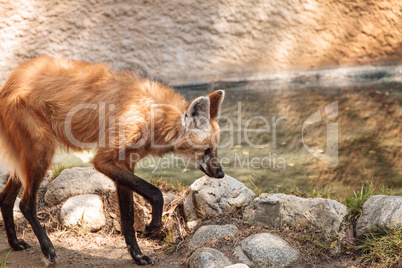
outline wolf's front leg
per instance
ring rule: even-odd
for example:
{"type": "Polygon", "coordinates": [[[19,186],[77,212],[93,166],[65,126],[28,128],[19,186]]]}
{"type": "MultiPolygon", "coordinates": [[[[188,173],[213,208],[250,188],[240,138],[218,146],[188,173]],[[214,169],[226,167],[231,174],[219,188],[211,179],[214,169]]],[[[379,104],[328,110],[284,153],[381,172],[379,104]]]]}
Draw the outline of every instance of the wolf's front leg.
{"type": "Polygon", "coordinates": [[[116,183],[117,190],[120,210],[121,217],[122,231],[130,253],[132,257],[138,265],[145,265],[155,263],[151,258],[147,256],[142,254],[137,243],[135,235],[135,231],[133,226],[134,222],[133,197],[132,191],[124,186],[120,185],[121,184],[116,183]]]}
{"type": "Polygon", "coordinates": [[[98,152],[93,161],[95,168],[100,172],[104,174],[116,182],[118,186],[118,191],[122,222],[124,236],[129,247],[130,253],[136,262],[140,264],[147,264],[153,261],[148,262],[148,257],[142,255],[135,238],[135,234],[133,226],[134,219],[132,191],[133,191],[141,195],[151,203],[152,207],[152,220],[146,229],[146,234],[151,234],[161,227],[163,204],[163,196],[161,192],[158,188],[136,176],[128,169],[119,165],[114,161],[110,160],[102,161],[102,153],[98,152]],[[147,263],[143,263],[144,259],[147,263]]]}

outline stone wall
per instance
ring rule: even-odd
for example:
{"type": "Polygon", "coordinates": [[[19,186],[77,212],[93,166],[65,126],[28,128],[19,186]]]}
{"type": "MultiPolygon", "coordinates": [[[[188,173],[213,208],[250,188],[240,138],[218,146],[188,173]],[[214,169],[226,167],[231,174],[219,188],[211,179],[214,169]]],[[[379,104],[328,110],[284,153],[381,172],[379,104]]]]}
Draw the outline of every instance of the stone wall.
{"type": "Polygon", "coordinates": [[[106,62],[117,69],[133,69],[143,74],[170,82],[207,80],[231,77],[241,77],[315,67],[357,64],[402,60],[402,2],[389,0],[260,0],[253,1],[237,0],[205,0],[201,1],[185,0],[126,1],[98,0],[81,1],[75,0],[56,1],[52,0],[0,0],[0,84],[4,83],[13,68],[23,61],[39,54],[60,55],[92,62],[106,62]]]}

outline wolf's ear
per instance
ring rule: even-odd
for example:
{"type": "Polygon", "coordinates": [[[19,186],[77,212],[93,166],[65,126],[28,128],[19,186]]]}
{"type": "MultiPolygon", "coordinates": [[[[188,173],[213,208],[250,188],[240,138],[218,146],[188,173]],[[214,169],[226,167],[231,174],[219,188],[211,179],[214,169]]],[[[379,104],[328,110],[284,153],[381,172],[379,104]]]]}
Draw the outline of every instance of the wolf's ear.
{"type": "Polygon", "coordinates": [[[225,91],[223,90],[218,90],[207,95],[207,96],[210,100],[210,118],[214,120],[218,120],[216,119],[219,117],[220,109],[222,103],[224,99],[225,93],[225,91]]]}
{"type": "Polygon", "coordinates": [[[195,99],[189,104],[189,105],[185,113],[185,117],[186,125],[190,127],[191,128],[203,129],[208,127],[210,123],[209,121],[210,119],[210,99],[207,97],[199,97],[195,99]]]}

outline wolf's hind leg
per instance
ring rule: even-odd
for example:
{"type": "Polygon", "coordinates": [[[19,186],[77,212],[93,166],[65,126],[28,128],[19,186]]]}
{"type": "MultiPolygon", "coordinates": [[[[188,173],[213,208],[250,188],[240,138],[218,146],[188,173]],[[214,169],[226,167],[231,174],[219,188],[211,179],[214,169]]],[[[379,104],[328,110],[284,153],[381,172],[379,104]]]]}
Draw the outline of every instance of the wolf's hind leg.
{"type": "Polygon", "coordinates": [[[21,187],[21,183],[18,179],[10,177],[8,180],[6,185],[0,194],[0,206],[7,235],[9,246],[10,244],[11,248],[17,251],[26,249],[31,246],[22,239],[17,239],[14,220],[13,215],[13,210],[15,201],[21,187]]]}

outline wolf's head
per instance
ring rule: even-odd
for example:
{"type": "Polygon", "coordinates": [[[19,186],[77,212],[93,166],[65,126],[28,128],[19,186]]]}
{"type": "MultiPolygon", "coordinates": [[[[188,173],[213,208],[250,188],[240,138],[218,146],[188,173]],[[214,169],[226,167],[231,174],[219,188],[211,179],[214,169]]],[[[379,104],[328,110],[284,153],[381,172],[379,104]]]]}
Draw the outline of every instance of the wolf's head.
{"type": "Polygon", "coordinates": [[[220,136],[219,131],[218,118],[221,104],[224,98],[225,92],[222,90],[218,90],[204,97],[199,97],[193,100],[188,106],[186,111],[182,116],[182,123],[184,127],[184,132],[180,140],[176,145],[174,149],[175,153],[177,154],[191,159],[198,168],[210,177],[217,178],[223,178],[224,174],[217,155],[217,148],[220,136]]]}

